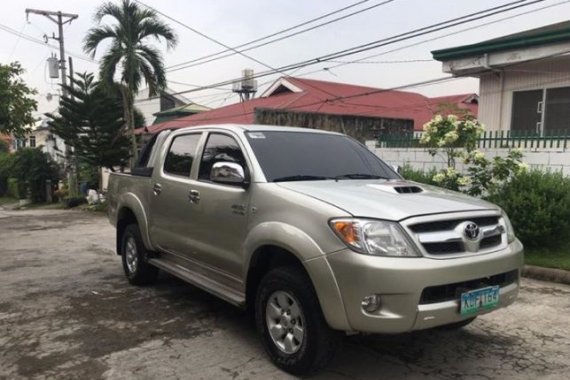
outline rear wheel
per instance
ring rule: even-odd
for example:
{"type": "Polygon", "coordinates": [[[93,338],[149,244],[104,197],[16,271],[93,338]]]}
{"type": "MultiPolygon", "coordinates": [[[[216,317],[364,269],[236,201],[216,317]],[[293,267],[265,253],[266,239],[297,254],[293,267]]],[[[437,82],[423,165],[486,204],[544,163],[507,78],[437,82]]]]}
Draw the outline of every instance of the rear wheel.
{"type": "Polygon", "coordinates": [[[300,268],[292,266],[276,268],[267,273],[261,281],[258,289],[255,306],[256,327],[261,336],[264,348],[274,363],[280,368],[294,375],[306,375],[315,372],[323,367],[332,359],[339,348],[342,338],[341,334],[329,328],[324,318],[315,292],[309,278],[300,268]]]}
{"type": "Polygon", "coordinates": [[[143,243],[139,228],[137,224],[131,224],[126,227],[122,237],[122,261],[125,274],[129,282],[134,285],[148,285],[154,283],[156,280],[158,275],[159,269],[147,263],[148,253],[143,243]]]}

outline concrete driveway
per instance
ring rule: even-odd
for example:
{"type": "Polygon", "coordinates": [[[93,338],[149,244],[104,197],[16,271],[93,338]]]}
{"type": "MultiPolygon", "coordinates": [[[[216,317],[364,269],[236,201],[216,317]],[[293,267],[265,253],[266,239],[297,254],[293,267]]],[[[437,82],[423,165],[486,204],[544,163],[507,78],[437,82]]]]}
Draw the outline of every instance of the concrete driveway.
{"type": "MultiPolygon", "coordinates": [[[[250,323],[241,311],[197,289],[164,274],[156,286],[145,288],[130,287],[124,279],[119,258],[114,253],[114,230],[102,215],[76,211],[0,211],[0,378],[153,379],[279,379],[291,377],[277,369],[268,361],[250,323]]],[[[349,337],[346,341],[344,349],[332,365],[316,378],[337,379],[563,379],[570,371],[570,287],[524,279],[520,298],[515,305],[480,318],[470,326],[460,331],[432,331],[394,336],[349,337]]]]}

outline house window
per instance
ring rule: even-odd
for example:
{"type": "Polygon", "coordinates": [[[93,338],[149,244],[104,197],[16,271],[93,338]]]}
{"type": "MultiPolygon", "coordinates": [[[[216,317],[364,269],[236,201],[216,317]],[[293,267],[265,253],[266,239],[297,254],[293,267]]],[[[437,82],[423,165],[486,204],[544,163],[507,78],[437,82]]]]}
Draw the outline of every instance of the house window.
{"type": "Polygon", "coordinates": [[[555,88],[525,91],[518,91],[513,93],[513,102],[511,124],[511,131],[514,133],[535,133],[543,135],[549,135],[558,134],[561,130],[570,131],[570,87],[562,87],[560,88],[555,88]]]}
{"type": "Polygon", "coordinates": [[[34,136],[30,136],[29,139],[29,145],[31,148],[35,148],[36,146],[36,137],[34,136]]]}
{"type": "Polygon", "coordinates": [[[545,125],[544,131],[546,135],[553,135],[562,130],[570,131],[570,87],[564,87],[560,88],[546,89],[545,125]]]}

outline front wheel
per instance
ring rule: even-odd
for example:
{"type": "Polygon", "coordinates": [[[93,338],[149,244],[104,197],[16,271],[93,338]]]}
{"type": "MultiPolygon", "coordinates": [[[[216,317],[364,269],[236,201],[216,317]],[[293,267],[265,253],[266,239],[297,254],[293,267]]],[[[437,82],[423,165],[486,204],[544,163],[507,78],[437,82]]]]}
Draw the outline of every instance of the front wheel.
{"type": "Polygon", "coordinates": [[[158,276],[159,269],[151,265],[147,261],[147,251],[145,247],[140,233],[139,226],[135,224],[131,224],[126,227],[122,239],[122,261],[125,274],[129,282],[134,285],[148,285],[154,283],[158,276]]]}
{"type": "Polygon", "coordinates": [[[261,336],[264,347],[273,362],[280,368],[294,375],[306,375],[315,372],[323,367],[331,360],[338,349],[342,340],[341,334],[329,328],[323,316],[317,297],[310,280],[303,270],[297,267],[279,267],[267,273],[261,281],[258,289],[255,306],[256,327],[261,336]]]}

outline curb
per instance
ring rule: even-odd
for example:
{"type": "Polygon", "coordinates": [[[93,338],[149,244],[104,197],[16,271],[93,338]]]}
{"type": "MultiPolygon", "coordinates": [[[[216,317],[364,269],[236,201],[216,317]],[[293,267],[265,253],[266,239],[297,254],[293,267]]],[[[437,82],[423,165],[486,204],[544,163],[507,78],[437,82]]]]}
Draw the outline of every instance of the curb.
{"type": "Polygon", "coordinates": [[[560,283],[570,285],[570,271],[558,269],[539,267],[538,266],[524,265],[521,276],[538,280],[560,283]]]}

